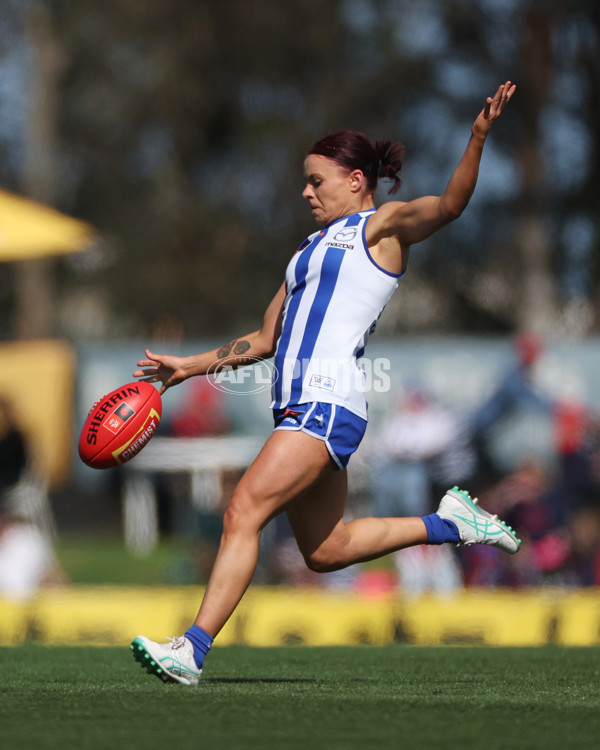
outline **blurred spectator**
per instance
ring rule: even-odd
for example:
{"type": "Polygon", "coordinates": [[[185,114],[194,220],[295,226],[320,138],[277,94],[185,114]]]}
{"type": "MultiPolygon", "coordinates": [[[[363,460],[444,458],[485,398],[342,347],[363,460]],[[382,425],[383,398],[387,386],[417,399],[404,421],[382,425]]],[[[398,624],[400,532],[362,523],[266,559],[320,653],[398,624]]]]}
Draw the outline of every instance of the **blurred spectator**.
{"type": "MultiPolygon", "coordinates": [[[[600,488],[593,471],[588,470],[578,473],[568,462],[560,461],[556,467],[556,476],[549,477],[540,463],[530,460],[482,494],[482,503],[491,511],[499,514],[511,525],[515,527],[523,541],[521,551],[514,557],[497,554],[497,550],[481,546],[459,550],[466,584],[472,586],[505,586],[516,587],[545,585],[578,586],[600,586],[600,488]]],[[[564,423],[565,412],[561,412],[561,423],[557,433],[565,439],[560,445],[564,458],[569,458],[571,450],[582,451],[580,458],[585,459],[586,430],[581,431],[579,421],[573,431],[564,423]]],[[[569,422],[575,413],[570,411],[569,422]]]]}
{"type": "Polygon", "coordinates": [[[600,586],[600,509],[598,505],[591,506],[587,505],[581,507],[573,514],[568,527],[570,551],[567,563],[568,570],[572,573],[574,585],[583,586],[600,586]]]}
{"type": "Polygon", "coordinates": [[[0,512],[0,597],[17,600],[26,600],[35,595],[41,587],[52,585],[63,585],[64,578],[54,554],[52,546],[47,536],[31,523],[11,513],[0,512]]]}
{"type": "Polygon", "coordinates": [[[180,407],[175,410],[171,424],[172,435],[180,437],[203,437],[224,435],[230,431],[230,421],[225,409],[223,393],[212,385],[207,378],[196,378],[189,385],[186,398],[180,407]]]}
{"type": "MultiPolygon", "coordinates": [[[[355,566],[323,574],[309,570],[296,542],[286,514],[279,514],[269,524],[268,531],[260,541],[265,543],[260,553],[265,553],[268,561],[267,568],[270,572],[271,582],[288,586],[308,586],[321,588],[345,590],[353,588],[361,576],[361,566],[355,566]]],[[[258,573],[259,577],[263,571],[262,561],[259,560],[258,573]]],[[[345,521],[351,520],[350,514],[346,514],[345,521]]]]}
{"type": "Polygon", "coordinates": [[[479,493],[479,486],[500,479],[501,473],[495,463],[490,446],[490,438],[492,429],[505,418],[521,411],[534,411],[545,414],[551,414],[553,402],[537,390],[534,381],[534,369],[543,351],[542,340],[534,333],[522,333],[515,338],[514,345],[516,361],[503,376],[497,388],[489,399],[475,413],[471,422],[472,440],[478,456],[478,473],[477,488],[472,488],[479,493]]]}
{"type": "Polygon", "coordinates": [[[398,585],[402,594],[410,597],[417,596],[430,591],[440,595],[449,595],[462,588],[462,571],[454,549],[449,545],[432,546],[426,545],[420,545],[402,550],[394,554],[394,562],[398,577],[398,585]]]}
{"type": "MultiPolygon", "coordinates": [[[[395,412],[383,425],[378,438],[373,445],[376,455],[373,462],[372,483],[374,511],[377,516],[422,516],[430,513],[448,487],[465,480],[474,469],[474,459],[459,420],[420,388],[407,388],[395,412]]],[[[438,547],[420,546],[402,550],[393,554],[398,587],[404,595],[415,596],[426,591],[449,593],[462,586],[461,573],[454,550],[448,546],[438,547]]]]}
{"type": "MultiPolygon", "coordinates": [[[[513,472],[481,494],[481,504],[491,512],[499,515],[517,530],[523,542],[520,552],[514,556],[497,554],[498,550],[482,545],[459,549],[459,555],[463,570],[465,585],[470,586],[495,586],[519,587],[543,584],[544,573],[540,569],[535,545],[547,537],[554,529],[553,516],[545,501],[550,482],[542,464],[534,459],[527,459],[513,472]]],[[[565,555],[552,553],[553,564],[562,564],[565,555]]]]}
{"type": "Polygon", "coordinates": [[[6,495],[8,491],[16,486],[23,474],[28,462],[28,452],[25,437],[16,420],[14,407],[11,401],[5,397],[0,396],[0,500],[6,495]]]}
{"type": "Polygon", "coordinates": [[[421,389],[412,388],[407,390],[395,413],[383,425],[378,439],[374,444],[376,452],[373,463],[375,467],[372,478],[374,498],[374,510],[377,516],[421,516],[429,513],[432,502],[432,471],[439,482],[444,481],[451,470],[461,474],[452,478],[452,484],[462,480],[469,472],[469,454],[464,443],[460,438],[459,424],[453,415],[438,404],[421,389]]]}
{"type": "Polygon", "coordinates": [[[35,513],[37,506],[28,495],[31,488],[27,469],[31,469],[26,438],[16,419],[14,405],[3,396],[0,400],[0,596],[18,600],[24,600],[34,595],[40,586],[62,582],[63,578],[53,552],[52,545],[47,534],[31,521],[30,514],[35,513]]]}
{"type": "Polygon", "coordinates": [[[599,428],[598,420],[587,405],[572,400],[559,403],[555,410],[555,441],[560,473],[554,489],[548,496],[548,502],[552,507],[556,517],[556,524],[566,525],[577,508],[586,504],[600,503],[600,485],[594,475],[593,466],[594,452],[598,442],[599,428]]]}
{"type": "Polygon", "coordinates": [[[546,518],[546,511],[534,510],[543,499],[550,486],[550,482],[546,472],[541,462],[533,458],[526,458],[516,470],[502,479],[482,494],[482,506],[486,502],[490,510],[504,518],[513,518],[516,514],[522,512],[530,517],[532,521],[521,520],[532,532],[533,537],[545,532],[552,523],[550,518],[546,518]]]}

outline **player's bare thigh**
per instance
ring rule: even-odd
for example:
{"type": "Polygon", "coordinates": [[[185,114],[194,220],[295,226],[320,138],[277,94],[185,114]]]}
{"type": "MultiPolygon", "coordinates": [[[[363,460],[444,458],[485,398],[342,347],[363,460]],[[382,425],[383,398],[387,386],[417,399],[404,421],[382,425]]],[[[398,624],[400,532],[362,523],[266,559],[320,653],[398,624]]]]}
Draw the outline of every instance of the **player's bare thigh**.
{"type": "Polygon", "coordinates": [[[261,528],[272,518],[285,508],[287,504],[299,497],[330,473],[334,472],[333,465],[325,444],[320,440],[299,431],[287,431],[279,430],[273,432],[254,461],[241,479],[230,502],[227,512],[230,516],[239,515],[253,526],[261,528]]]}

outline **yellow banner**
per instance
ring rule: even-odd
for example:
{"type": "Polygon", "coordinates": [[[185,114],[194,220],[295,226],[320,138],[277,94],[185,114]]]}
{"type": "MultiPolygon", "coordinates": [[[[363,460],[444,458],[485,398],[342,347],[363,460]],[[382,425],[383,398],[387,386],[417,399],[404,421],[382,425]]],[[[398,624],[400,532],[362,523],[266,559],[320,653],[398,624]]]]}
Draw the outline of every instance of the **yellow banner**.
{"type": "MultiPolygon", "coordinates": [[[[303,644],[315,646],[405,643],[416,645],[475,644],[489,646],[538,646],[550,643],[563,646],[595,646],[600,644],[600,594],[594,590],[563,592],[540,590],[522,592],[470,590],[445,598],[428,595],[406,601],[391,595],[372,597],[319,590],[255,587],[248,592],[239,608],[216,640],[216,645],[244,644],[257,647],[303,644]]],[[[126,645],[139,633],[159,641],[184,632],[193,620],[203,591],[197,587],[183,586],[170,588],[76,587],[44,591],[34,600],[22,604],[0,600],[0,646],[21,644],[28,638],[47,645],[126,645]]]]}

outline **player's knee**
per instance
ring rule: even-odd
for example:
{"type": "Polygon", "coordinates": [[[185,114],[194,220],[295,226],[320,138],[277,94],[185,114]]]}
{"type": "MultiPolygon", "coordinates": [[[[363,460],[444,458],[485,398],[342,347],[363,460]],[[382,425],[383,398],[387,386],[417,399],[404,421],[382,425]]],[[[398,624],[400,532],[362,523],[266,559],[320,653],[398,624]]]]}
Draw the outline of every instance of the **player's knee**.
{"type": "Polygon", "coordinates": [[[307,566],[312,572],[323,573],[332,572],[343,567],[341,551],[336,545],[332,544],[323,545],[307,554],[303,554],[307,566]]]}
{"type": "Polygon", "coordinates": [[[261,517],[257,510],[256,504],[252,502],[252,498],[243,492],[236,492],[229,502],[223,517],[223,531],[224,535],[233,535],[241,533],[253,532],[260,528],[261,524],[261,517]]]}
{"type": "Polygon", "coordinates": [[[231,535],[236,533],[248,526],[249,516],[247,512],[247,504],[241,496],[235,495],[231,498],[223,517],[223,533],[227,535],[231,535]]]}

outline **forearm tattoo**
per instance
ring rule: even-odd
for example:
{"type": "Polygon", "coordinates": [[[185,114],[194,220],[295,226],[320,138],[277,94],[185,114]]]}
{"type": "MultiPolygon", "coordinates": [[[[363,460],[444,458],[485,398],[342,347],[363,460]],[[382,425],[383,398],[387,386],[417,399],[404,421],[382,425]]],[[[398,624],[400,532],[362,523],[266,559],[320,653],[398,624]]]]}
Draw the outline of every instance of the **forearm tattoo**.
{"type": "Polygon", "coordinates": [[[250,347],[250,343],[245,340],[241,340],[243,341],[238,340],[235,345],[233,351],[234,355],[240,355],[245,353],[250,347]]]}
{"type": "Polygon", "coordinates": [[[250,343],[245,340],[233,340],[219,349],[216,354],[220,359],[228,357],[232,353],[237,356],[244,354],[250,347],[250,343]]]}

